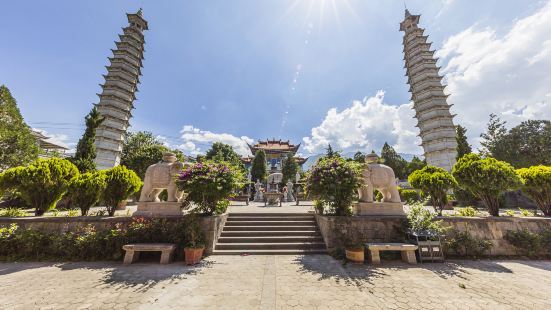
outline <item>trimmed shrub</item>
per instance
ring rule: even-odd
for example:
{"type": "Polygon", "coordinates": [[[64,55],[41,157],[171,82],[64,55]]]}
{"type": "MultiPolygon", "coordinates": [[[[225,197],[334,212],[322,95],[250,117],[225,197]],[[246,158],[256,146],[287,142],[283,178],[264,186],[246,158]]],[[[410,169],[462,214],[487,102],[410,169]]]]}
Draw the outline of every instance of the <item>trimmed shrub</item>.
{"type": "Polygon", "coordinates": [[[352,161],[347,161],[339,156],[326,157],[319,160],[311,169],[307,177],[307,191],[318,197],[322,201],[330,207],[329,212],[339,216],[351,214],[350,208],[356,192],[360,185],[360,165],[352,161]]]}
{"type": "Polygon", "coordinates": [[[238,188],[239,172],[235,167],[225,162],[218,162],[206,161],[201,163],[196,163],[185,167],[178,177],[177,182],[179,189],[185,191],[188,195],[186,199],[198,205],[199,211],[204,214],[211,215],[216,212],[219,201],[228,199],[232,194],[234,190],[238,188]]]}
{"type": "Polygon", "coordinates": [[[401,201],[405,202],[409,204],[415,203],[420,201],[420,197],[418,192],[414,190],[408,189],[404,189],[398,188],[401,199],[401,201]]]}
{"type": "Polygon", "coordinates": [[[491,216],[499,216],[499,212],[500,204],[499,200],[500,195],[509,190],[517,188],[520,184],[520,180],[516,174],[512,166],[505,162],[499,161],[493,158],[482,158],[476,154],[467,154],[457,161],[453,168],[452,173],[461,188],[468,190],[481,200],[488,209],[491,216]]]}
{"type": "Polygon", "coordinates": [[[444,169],[432,166],[427,166],[419,170],[415,171],[408,177],[408,181],[413,187],[421,190],[426,194],[430,195],[432,205],[440,216],[443,209],[448,202],[447,192],[457,186],[457,183],[451,174],[444,169]]]}
{"type": "Polygon", "coordinates": [[[135,172],[126,168],[127,167],[121,165],[104,171],[105,179],[105,189],[102,196],[104,202],[105,202],[107,211],[110,216],[114,216],[117,205],[124,201],[129,197],[140,189],[142,185],[142,182],[135,172]]]}
{"type": "Polygon", "coordinates": [[[8,208],[6,209],[0,209],[0,217],[23,217],[28,215],[27,212],[17,208],[8,208]]]}
{"type": "Polygon", "coordinates": [[[468,217],[474,217],[477,215],[477,211],[475,208],[468,206],[470,207],[466,207],[462,208],[459,210],[457,215],[459,216],[468,217]]]}
{"type": "Polygon", "coordinates": [[[51,158],[49,159],[39,159],[25,167],[19,167],[8,169],[0,175],[0,188],[3,190],[15,189],[26,202],[35,209],[35,215],[39,216],[52,209],[54,209],[57,203],[65,194],[72,179],[78,175],[78,168],[68,160],[57,158],[51,158]]]}
{"type": "Polygon", "coordinates": [[[522,183],[521,190],[535,202],[539,209],[543,212],[545,216],[551,216],[551,166],[541,166],[533,166],[528,168],[524,168],[516,170],[517,175],[519,176],[522,183]]]}
{"type": "Polygon", "coordinates": [[[482,256],[491,249],[493,245],[491,241],[484,239],[480,239],[473,236],[467,232],[461,232],[455,231],[452,235],[447,237],[445,241],[445,245],[456,255],[472,257],[476,258],[482,256]]]}
{"type": "Polygon", "coordinates": [[[542,235],[528,231],[527,229],[513,231],[509,230],[504,237],[507,241],[517,249],[521,255],[524,254],[528,256],[533,256],[537,254],[540,250],[542,246],[542,235]]]}
{"type": "Polygon", "coordinates": [[[100,199],[102,194],[106,187],[105,173],[98,171],[99,172],[81,174],[72,180],[69,186],[68,196],[70,197],[73,206],[80,209],[82,216],[86,216],[90,208],[96,205],[100,199]]]}

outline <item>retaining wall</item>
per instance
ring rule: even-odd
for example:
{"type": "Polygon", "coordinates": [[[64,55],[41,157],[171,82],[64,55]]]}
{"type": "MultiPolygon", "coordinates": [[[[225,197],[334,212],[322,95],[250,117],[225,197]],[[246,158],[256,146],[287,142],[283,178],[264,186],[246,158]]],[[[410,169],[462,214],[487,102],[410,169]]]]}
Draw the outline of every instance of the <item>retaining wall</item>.
{"type": "MultiPolygon", "coordinates": [[[[20,217],[12,218],[0,217],[0,226],[8,226],[13,223],[17,224],[22,229],[30,229],[48,232],[57,232],[61,233],[65,232],[78,230],[92,224],[98,231],[110,229],[118,224],[127,225],[132,221],[132,217],[95,217],[89,216],[87,217],[20,217]]],[[[204,234],[206,243],[205,254],[211,254],[227,218],[228,213],[221,215],[201,217],[199,219],[203,222],[201,226],[204,234]]],[[[166,219],[170,221],[178,221],[182,217],[167,217],[166,219]]]]}
{"type": "MultiPolygon", "coordinates": [[[[370,242],[403,242],[407,221],[406,216],[358,216],[344,217],[316,215],[316,219],[328,250],[333,250],[342,246],[342,240],[354,234],[359,234],[370,242]]],[[[551,217],[542,218],[536,217],[439,217],[444,226],[450,226],[449,235],[455,231],[463,232],[467,231],[474,237],[491,241],[493,246],[488,255],[493,256],[513,256],[518,254],[515,248],[503,238],[510,229],[514,231],[525,229],[536,233],[546,228],[551,230],[551,217]]]]}

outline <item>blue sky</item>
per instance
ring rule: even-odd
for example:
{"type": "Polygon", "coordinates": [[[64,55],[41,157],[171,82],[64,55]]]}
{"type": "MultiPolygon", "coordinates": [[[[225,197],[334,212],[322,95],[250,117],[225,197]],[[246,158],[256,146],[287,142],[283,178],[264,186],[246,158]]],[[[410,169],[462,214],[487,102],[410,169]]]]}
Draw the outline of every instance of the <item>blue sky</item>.
{"type": "MultiPolygon", "coordinates": [[[[146,48],[143,72],[132,121],[132,130],[148,130],[190,154],[204,152],[213,140],[233,144],[240,152],[245,153],[244,142],[275,137],[303,143],[302,154],[319,153],[328,142],[344,151],[379,149],[386,140],[403,153],[421,153],[403,68],[401,37],[398,26],[404,15],[404,2],[383,0],[327,0],[109,1],[32,1],[5,1],[0,22],[0,83],[9,86],[27,122],[72,146],[83,132],[83,118],[97,98],[114,41],[126,22],[125,12],[134,12],[141,6],[151,29],[145,33],[146,48]]],[[[529,118],[551,118],[551,80],[551,17],[551,6],[548,1],[506,0],[468,0],[416,1],[408,0],[407,5],[411,13],[422,14],[421,26],[426,28],[434,47],[438,50],[457,122],[467,125],[472,144],[476,144],[490,112],[498,113],[512,125],[529,118]]]]}

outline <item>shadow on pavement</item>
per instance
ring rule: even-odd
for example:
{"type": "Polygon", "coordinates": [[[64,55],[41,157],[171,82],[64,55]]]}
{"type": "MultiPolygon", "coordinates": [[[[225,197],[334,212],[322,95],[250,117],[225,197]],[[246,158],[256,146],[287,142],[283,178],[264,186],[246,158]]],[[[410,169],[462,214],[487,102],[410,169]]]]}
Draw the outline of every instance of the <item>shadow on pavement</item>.
{"type": "Polygon", "coordinates": [[[65,263],[58,264],[55,266],[64,271],[79,269],[99,270],[105,273],[99,286],[110,286],[116,290],[132,288],[136,292],[145,292],[162,282],[165,284],[176,284],[190,276],[200,274],[204,268],[211,268],[215,263],[207,258],[197,265],[189,266],[185,265],[184,262],[179,261],[166,265],[161,265],[157,263],[137,263],[129,265],[123,265],[122,263],[106,262],[87,262],[65,263]]]}

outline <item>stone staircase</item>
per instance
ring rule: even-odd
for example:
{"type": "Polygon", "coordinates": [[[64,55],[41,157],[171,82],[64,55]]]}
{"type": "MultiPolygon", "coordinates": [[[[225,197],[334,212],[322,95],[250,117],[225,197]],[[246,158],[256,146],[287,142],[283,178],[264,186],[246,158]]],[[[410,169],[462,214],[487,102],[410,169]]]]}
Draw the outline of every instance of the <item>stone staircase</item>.
{"type": "Polygon", "coordinates": [[[265,255],[276,254],[315,254],[326,253],[326,247],[317,225],[314,215],[303,213],[230,213],[212,254],[216,255],[247,254],[261,254],[265,255]]]}

